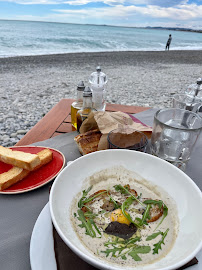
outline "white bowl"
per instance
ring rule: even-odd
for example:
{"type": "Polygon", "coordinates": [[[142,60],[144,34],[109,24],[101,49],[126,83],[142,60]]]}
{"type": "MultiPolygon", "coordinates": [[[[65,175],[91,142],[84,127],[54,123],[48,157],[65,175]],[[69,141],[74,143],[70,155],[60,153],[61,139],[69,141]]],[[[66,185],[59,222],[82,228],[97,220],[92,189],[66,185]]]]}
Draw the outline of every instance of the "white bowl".
{"type": "MultiPolygon", "coordinates": [[[[91,253],[80,241],[72,226],[69,216],[69,208],[75,195],[82,190],[82,185],[85,178],[100,170],[111,167],[115,165],[122,165],[127,169],[136,172],[144,178],[165,189],[175,201],[177,205],[179,218],[179,234],[173,247],[166,257],[150,265],[139,266],[134,269],[139,270],[156,270],[175,269],[183,265],[189,261],[198,253],[202,246],[202,228],[201,230],[202,218],[201,212],[202,206],[202,196],[201,192],[194,182],[184,173],[176,167],[165,161],[151,155],[140,152],[125,150],[106,150],[89,154],[79,158],[74,161],[61,172],[57,177],[51,189],[50,196],[50,210],[53,223],[57,231],[66,244],[82,259],[100,269],[124,269],[121,267],[100,259],[91,253]]],[[[126,269],[132,269],[130,266],[126,269]]]]}

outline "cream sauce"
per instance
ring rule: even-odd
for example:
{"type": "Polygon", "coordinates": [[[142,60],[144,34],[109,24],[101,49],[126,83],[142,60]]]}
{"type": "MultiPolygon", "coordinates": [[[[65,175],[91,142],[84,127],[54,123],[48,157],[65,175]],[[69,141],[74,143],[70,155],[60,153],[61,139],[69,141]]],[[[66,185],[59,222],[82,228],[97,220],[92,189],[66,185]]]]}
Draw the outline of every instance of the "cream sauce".
{"type": "MultiPolygon", "coordinates": [[[[97,256],[112,263],[113,263],[125,266],[133,266],[141,264],[149,264],[161,259],[162,257],[166,256],[171,249],[177,237],[179,224],[178,219],[177,208],[173,199],[162,189],[142,178],[135,173],[128,170],[121,166],[103,170],[94,174],[86,179],[82,190],[87,189],[89,186],[94,185],[87,196],[87,197],[99,190],[106,189],[112,191],[112,195],[113,199],[122,203],[125,200],[122,195],[114,190],[113,186],[119,184],[123,186],[129,184],[131,189],[135,189],[139,196],[141,193],[141,200],[147,199],[149,198],[155,200],[162,200],[168,208],[168,214],[160,226],[155,230],[162,217],[157,220],[157,221],[149,223],[142,228],[137,230],[137,232],[131,237],[141,236],[140,242],[134,243],[140,246],[151,246],[151,251],[146,254],[138,254],[142,261],[136,261],[126,253],[126,260],[122,259],[121,256],[116,257],[112,257],[111,253],[107,258],[105,253],[101,252],[109,248],[114,248],[110,245],[107,247],[103,244],[116,238],[103,232],[110,222],[110,213],[102,211],[101,207],[103,204],[103,199],[96,199],[91,206],[93,213],[99,214],[94,220],[102,235],[100,239],[98,233],[96,238],[93,238],[85,234],[85,229],[78,226],[81,223],[75,215],[75,214],[79,208],[77,207],[79,199],[82,197],[82,192],[79,193],[72,203],[71,210],[71,219],[75,230],[82,243],[92,252],[97,256]],[[169,228],[169,230],[162,245],[157,254],[153,254],[154,245],[162,239],[162,235],[158,235],[154,240],[146,241],[147,236],[151,235],[159,231],[164,232],[169,228]]],[[[134,221],[137,217],[142,218],[142,213],[144,210],[142,206],[134,201],[127,210],[134,221]]],[[[123,250],[124,254],[127,250],[123,250]]]]}

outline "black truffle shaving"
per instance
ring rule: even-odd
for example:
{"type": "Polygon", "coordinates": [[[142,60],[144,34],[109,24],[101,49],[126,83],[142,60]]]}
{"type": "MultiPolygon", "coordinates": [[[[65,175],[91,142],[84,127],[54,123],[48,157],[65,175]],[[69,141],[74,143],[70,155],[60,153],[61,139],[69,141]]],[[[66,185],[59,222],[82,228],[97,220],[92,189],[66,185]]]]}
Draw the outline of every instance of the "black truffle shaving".
{"type": "Polygon", "coordinates": [[[123,224],[116,221],[115,222],[111,222],[107,227],[104,232],[108,234],[116,236],[124,239],[128,239],[137,231],[137,227],[132,223],[128,226],[127,224],[123,224]]]}

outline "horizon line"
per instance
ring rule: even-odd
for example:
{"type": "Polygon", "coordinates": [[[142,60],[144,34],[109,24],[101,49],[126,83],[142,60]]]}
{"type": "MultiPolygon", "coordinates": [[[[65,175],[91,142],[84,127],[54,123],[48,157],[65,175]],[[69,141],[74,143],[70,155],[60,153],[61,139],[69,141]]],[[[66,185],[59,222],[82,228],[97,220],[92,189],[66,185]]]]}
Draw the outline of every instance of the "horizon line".
{"type": "Polygon", "coordinates": [[[149,29],[164,30],[170,30],[177,31],[175,30],[184,31],[192,31],[202,33],[202,29],[197,29],[182,27],[171,27],[153,26],[129,26],[117,25],[99,24],[86,23],[86,24],[77,23],[63,22],[42,21],[32,20],[26,20],[8,19],[0,19],[0,21],[14,21],[31,22],[49,23],[67,24],[80,25],[84,25],[101,26],[114,27],[131,28],[137,28],[146,29],[151,28],[149,29]]]}

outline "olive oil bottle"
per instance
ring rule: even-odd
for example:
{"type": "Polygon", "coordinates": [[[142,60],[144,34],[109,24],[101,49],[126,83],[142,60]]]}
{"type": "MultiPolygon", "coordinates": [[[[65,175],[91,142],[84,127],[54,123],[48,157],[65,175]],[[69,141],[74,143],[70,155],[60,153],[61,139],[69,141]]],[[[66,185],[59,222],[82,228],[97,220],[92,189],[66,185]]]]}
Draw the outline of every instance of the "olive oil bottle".
{"type": "Polygon", "coordinates": [[[72,103],[71,108],[71,123],[74,128],[77,129],[77,111],[81,109],[83,105],[83,92],[85,88],[84,82],[82,81],[80,81],[77,86],[77,97],[76,101],[72,103]]]}

